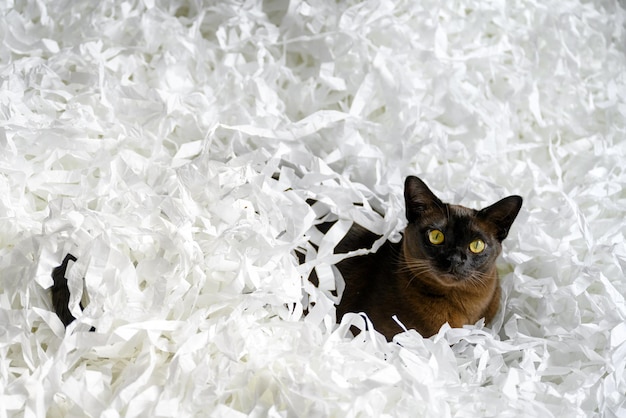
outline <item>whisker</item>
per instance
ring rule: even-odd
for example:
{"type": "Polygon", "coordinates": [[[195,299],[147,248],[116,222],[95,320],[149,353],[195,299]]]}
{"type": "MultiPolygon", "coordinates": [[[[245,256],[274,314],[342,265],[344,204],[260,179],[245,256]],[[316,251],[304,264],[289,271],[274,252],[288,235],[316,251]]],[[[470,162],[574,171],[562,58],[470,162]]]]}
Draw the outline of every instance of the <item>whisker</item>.
{"type": "Polygon", "coordinates": [[[468,281],[469,281],[473,284],[476,289],[485,289],[488,287],[490,275],[487,274],[482,272],[476,271],[475,271],[468,277],[468,281]]]}
{"type": "MultiPolygon", "coordinates": [[[[434,269],[430,261],[411,257],[406,255],[402,249],[398,249],[392,254],[396,267],[396,272],[401,273],[408,274],[409,278],[405,287],[408,288],[413,284],[415,280],[422,280],[430,276],[439,276],[441,273],[434,269]]],[[[474,271],[463,279],[467,286],[475,291],[481,291],[488,288],[492,275],[481,271],[474,271]]],[[[446,205],[445,208],[449,210],[446,205]]]]}

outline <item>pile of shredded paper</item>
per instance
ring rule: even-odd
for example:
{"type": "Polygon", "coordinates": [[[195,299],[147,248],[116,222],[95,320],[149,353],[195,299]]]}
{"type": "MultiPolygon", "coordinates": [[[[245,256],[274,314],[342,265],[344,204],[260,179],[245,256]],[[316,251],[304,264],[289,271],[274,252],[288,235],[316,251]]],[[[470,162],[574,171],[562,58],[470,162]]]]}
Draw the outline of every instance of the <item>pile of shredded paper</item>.
{"type": "Polygon", "coordinates": [[[355,1],[305,0],[202,0],[62,1],[10,0],[0,8],[0,417],[187,417],[359,417],[388,416],[463,417],[626,417],[626,8],[617,0],[377,0],[355,1]],[[354,221],[395,242],[406,225],[402,185],[408,174],[420,176],[442,200],[479,209],[513,193],[524,197],[524,205],[506,241],[498,265],[503,289],[502,309],[491,327],[481,322],[457,330],[445,325],[437,335],[426,340],[410,329],[389,343],[356,312],[335,323],[335,305],[343,283],[335,275],[333,248],[354,221]],[[51,272],[69,252],[78,258],[66,270],[75,320],[66,330],[51,308],[51,272]],[[322,220],[340,220],[324,237],[312,227],[322,220]],[[314,268],[320,280],[316,287],[306,279],[314,268]],[[306,251],[306,262],[300,266],[293,251],[306,251]],[[365,330],[354,338],[351,326],[365,330]]]}

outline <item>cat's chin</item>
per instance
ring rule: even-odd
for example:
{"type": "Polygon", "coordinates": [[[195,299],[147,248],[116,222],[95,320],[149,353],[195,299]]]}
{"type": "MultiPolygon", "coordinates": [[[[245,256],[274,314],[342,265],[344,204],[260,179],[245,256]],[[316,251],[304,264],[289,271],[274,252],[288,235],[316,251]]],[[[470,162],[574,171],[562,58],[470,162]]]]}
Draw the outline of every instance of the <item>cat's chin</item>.
{"type": "Polygon", "coordinates": [[[445,272],[446,273],[441,273],[435,277],[436,282],[445,287],[453,287],[462,286],[467,283],[467,279],[457,274],[453,274],[445,272]]]}

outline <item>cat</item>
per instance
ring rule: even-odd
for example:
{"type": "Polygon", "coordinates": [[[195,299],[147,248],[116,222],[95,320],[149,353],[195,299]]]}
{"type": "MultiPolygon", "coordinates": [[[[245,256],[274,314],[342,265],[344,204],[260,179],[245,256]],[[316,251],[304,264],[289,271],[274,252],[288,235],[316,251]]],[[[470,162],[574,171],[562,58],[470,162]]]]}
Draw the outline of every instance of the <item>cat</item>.
{"type": "MultiPolygon", "coordinates": [[[[414,176],[407,176],[405,183],[404,194],[408,224],[399,243],[385,242],[377,252],[345,259],[336,265],[345,280],[345,288],[337,310],[337,320],[349,312],[365,312],[376,329],[389,340],[404,329],[392,318],[397,317],[406,328],[414,329],[425,337],[433,336],[445,322],[454,328],[473,323],[484,317],[488,325],[499,309],[500,297],[500,286],[495,262],[501,251],[501,243],[505,238],[522,205],[522,197],[515,195],[507,197],[482,210],[444,203],[432,193],[423,181],[414,176]]],[[[54,283],[51,289],[53,308],[66,328],[75,319],[68,308],[70,293],[65,275],[68,262],[77,260],[72,254],[67,254],[61,265],[53,269],[52,276],[54,283]]],[[[336,254],[362,248],[370,248],[379,236],[355,223],[335,249],[336,254]]],[[[332,223],[317,225],[322,232],[326,232],[332,223]]],[[[297,252],[300,262],[304,262],[304,254],[297,252]]],[[[315,282],[314,273],[310,279],[315,282]]]]}
{"type": "MultiPolygon", "coordinates": [[[[404,329],[393,319],[394,315],[408,329],[414,329],[426,338],[436,334],[442,325],[448,323],[452,328],[475,323],[483,317],[488,325],[499,309],[501,291],[495,262],[501,251],[501,245],[520,210],[523,199],[516,195],[509,196],[481,210],[470,209],[463,206],[444,203],[416,176],[408,176],[405,181],[404,194],[408,224],[398,244],[386,241],[377,252],[345,259],[336,265],[345,280],[345,289],[337,309],[338,322],[347,312],[366,313],[377,331],[383,334],[389,341],[404,329]]],[[[335,249],[335,253],[343,253],[360,248],[370,248],[378,236],[355,223],[335,249]]]]}

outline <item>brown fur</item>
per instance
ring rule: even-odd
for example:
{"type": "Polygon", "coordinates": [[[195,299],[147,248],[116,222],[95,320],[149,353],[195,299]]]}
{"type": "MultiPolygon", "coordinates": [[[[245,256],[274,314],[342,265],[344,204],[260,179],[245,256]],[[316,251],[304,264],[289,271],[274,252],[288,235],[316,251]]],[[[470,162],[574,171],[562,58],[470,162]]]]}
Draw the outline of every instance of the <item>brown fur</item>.
{"type": "Polygon", "coordinates": [[[53,286],[51,287],[52,297],[52,301],[54,309],[64,325],[66,327],[75,320],[69,309],[70,293],[65,275],[69,261],[76,261],[77,259],[71,254],[67,254],[61,265],[54,268],[51,275],[53,279],[53,286]]]}
{"type": "MultiPolygon", "coordinates": [[[[51,288],[51,297],[54,310],[65,327],[72,323],[75,319],[69,308],[70,292],[67,280],[65,276],[69,261],[77,261],[76,257],[68,253],[62,262],[62,264],[54,268],[51,274],[53,280],[53,284],[51,288]]],[[[90,332],[96,331],[94,327],[91,327],[90,332]]],[[[83,307],[82,303],[78,303],[82,311],[83,307]]]]}
{"type": "MultiPolygon", "coordinates": [[[[461,327],[466,324],[473,324],[484,317],[487,323],[491,322],[499,309],[500,297],[500,287],[495,262],[501,251],[501,244],[518,212],[522,201],[519,196],[508,197],[481,212],[460,206],[444,204],[416,177],[408,177],[405,189],[408,224],[399,243],[386,242],[376,253],[346,259],[337,265],[346,283],[346,287],[337,311],[338,320],[347,312],[366,312],[377,330],[386,336],[389,340],[403,329],[393,319],[394,314],[408,329],[414,329],[426,337],[434,335],[446,321],[453,327],[461,327]],[[479,233],[489,248],[471,271],[461,274],[444,272],[434,264],[427,253],[430,249],[424,239],[425,231],[435,226],[439,228],[449,227],[448,235],[454,236],[455,230],[457,239],[462,241],[479,233]]],[[[370,248],[378,236],[358,225],[354,225],[345,238],[340,242],[335,251],[341,253],[360,248],[370,248]]],[[[465,257],[462,253],[462,248],[466,248],[466,243],[462,242],[460,256],[465,257]]]]}

